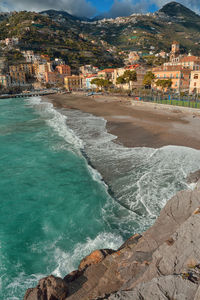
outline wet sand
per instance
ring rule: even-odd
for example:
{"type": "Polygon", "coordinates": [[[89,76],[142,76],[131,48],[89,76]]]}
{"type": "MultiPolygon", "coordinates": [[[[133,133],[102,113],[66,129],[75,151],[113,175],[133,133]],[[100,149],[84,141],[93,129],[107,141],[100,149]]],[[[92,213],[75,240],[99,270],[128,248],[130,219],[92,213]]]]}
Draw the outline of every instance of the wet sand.
{"type": "Polygon", "coordinates": [[[195,109],[192,113],[189,109],[183,112],[174,107],[170,110],[164,105],[159,108],[149,107],[149,105],[133,106],[130,99],[125,98],[100,95],[89,97],[79,94],[60,94],[56,95],[49,95],[48,98],[44,97],[42,98],[52,102],[54,106],[58,108],[75,109],[105,118],[107,121],[107,130],[114,135],[117,136],[116,142],[128,147],[144,147],[159,148],[163,146],[170,145],[184,146],[193,148],[200,149],[200,114],[196,114],[195,109]]]}

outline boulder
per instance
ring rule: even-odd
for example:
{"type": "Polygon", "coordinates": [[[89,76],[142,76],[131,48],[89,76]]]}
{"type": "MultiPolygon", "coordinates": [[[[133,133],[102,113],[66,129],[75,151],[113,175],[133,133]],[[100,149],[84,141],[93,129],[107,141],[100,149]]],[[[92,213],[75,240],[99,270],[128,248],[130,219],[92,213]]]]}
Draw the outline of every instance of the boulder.
{"type": "Polygon", "coordinates": [[[90,255],[86,256],[80,263],[78,270],[81,271],[82,271],[87,268],[87,267],[91,265],[100,263],[101,261],[105,259],[106,256],[111,254],[115,252],[114,250],[108,249],[104,249],[100,250],[97,250],[93,251],[90,255]]]}
{"type": "Polygon", "coordinates": [[[28,289],[24,297],[24,300],[65,300],[67,296],[67,284],[61,278],[55,277],[52,275],[47,277],[40,280],[38,285],[37,287],[32,289],[28,289]]]}
{"type": "MultiPolygon", "coordinates": [[[[197,291],[199,282],[197,265],[200,263],[200,251],[198,247],[200,244],[200,190],[198,181],[196,189],[192,191],[190,190],[177,193],[164,207],[154,225],[141,235],[135,235],[129,239],[116,251],[107,249],[103,250],[96,250],[82,260],[77,271],[72,272],[61,281],[65,283],[64,291],[67,292],[67,300],[75,300],[106,299],[112,296],[105,296],[112,294],[113,299],[145,299],[149,300],[164,299],[180,299],[188,300],[193,299],[197,300],[199,291],[197,291]],[[173,292],[174,298],[167,297],[173,292]],[[147,297],[148,291],[151,292],[151,297],[147,297]],[[187,269],[192,268],[196,272],[187,269]],[[190,290],[190,295],[186,291],[190,290]]],[[[54,298],[44,298],[42,294],[49,292],[46,286],[46,278],[44,283],[40,281],[38,286],[34,289],[28,289],[25,300],[61,300],[66,298],[59,297],[55,294],[54,298]]]]}
{"type": "Polygon", "coordinates": [[[197,171],[190,173],[187,178],[187,181],[189,184],[193,183],[197,183],[198,181],[199,179],[200,181],[200,170],[197,170],[197,171]]]}

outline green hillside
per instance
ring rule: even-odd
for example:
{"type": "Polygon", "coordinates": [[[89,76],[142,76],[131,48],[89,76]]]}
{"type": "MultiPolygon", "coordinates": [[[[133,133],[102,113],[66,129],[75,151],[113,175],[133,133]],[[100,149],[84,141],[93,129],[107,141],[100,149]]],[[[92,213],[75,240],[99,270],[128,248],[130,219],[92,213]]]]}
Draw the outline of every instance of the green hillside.
{"type": "MultiPolygon", "coordinates": [[[[52,57],[58,57],[62,58],[76,70],[80,65],[87,64],[92,64],[99,67],[110,66],[122,66],[124,58],[121,53],[122,50],[126,52],[133,50],[141,51],[145,55],[151,50],[156,53],[162,50],[169,52],[172,41],[177,40],[181,45],[182,54],[191,50],[194,55],[200,55],[200,16],[179,3],[171,2],[163,7],[161,10],[153,14],[142,15],[135,15],[109,20],[101,20],[97,21],[85,19],[80,19],[62,11],[51,10],[39,13],[29,12],[22,12],[4,15],[0,19],[0,40],[10,37],[18,37],[20,42],[18,46],[21,50],[26,50],[31,49],[38,53],[48,54],[52,57]]],[[[1,50],[3,56],[3,51],[7,52],[7,49],[1,50]]]]}

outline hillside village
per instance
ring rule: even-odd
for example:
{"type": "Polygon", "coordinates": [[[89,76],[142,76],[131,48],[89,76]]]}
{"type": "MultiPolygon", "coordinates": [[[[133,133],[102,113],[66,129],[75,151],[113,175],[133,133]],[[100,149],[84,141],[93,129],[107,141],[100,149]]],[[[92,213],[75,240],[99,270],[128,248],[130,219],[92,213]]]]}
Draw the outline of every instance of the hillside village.
{"type": "Polygon", "coordinates": [[[134,14],[128,17],[119,17],[115,19],[104,18],[99,20],[80,19],[72,16],[67,13],[52,10],[39,13],[25,12],[0,13],[0,94],[18,93],[31,90],[40,90],[50,88],[56,88],[68,91],[79,90],[109,90],[113,92],[127,91],[129,93],[140,90],[149,89],[163,91],[170,90],[176,93],[182,93],[198,94],[200,90],[200,46],[200,16],[178,3],[172,1],[156,13],[140,14],[134,14]],[[171,40],[173,35],[176,41],[171,40]]]}
{"type": "MultiPolygon", "coordinates": [[[[171,53],[162,52],[156,54],[157,57],[161,57],[168,60],[160,66],[154,67],[150,67],[140,62],[140,53],[135,51],[129,53],[124,66],[119,68],[113,68],[109,67],[102,69],[92,65],[86,65],[79,67],[79,74],[73,74],[71,70],[71,66],[66,64],[62,59],[57,58],[53,59],[47,55],[39,55],[30,50],[20,52],[24,59],[24,62],[12,64],[6,62],[5,58],[1,58],[0,63],[0,75],[1,93],[21,92],[25,90],[39,90],[54,87],[68,91],[108,89],[109,88],[114,91],[123,90],[131,91],[140,89],[151,88],[155,90],[169,89],[177,93],[184,92],[192,94],[193,93],[198,94],[200,91],[200,57],[192,55],[191,53],[185,54],[180,54],[180,44],[176,41],[172,43],[171,53]],[[127,71],[131,74],[135,74],[135,79],[123,80],[123,76],[127,71]],[[150,84],[147,82],[150,75],[150,84]],[[165,82],[169,84],[165,87],[165,82]],[[101,80],[99,84],[98,79],[101,80]]],[[[4,42],[7,47],[12,47],[18,44],[17,38],[6,38],[4,42]]]]}

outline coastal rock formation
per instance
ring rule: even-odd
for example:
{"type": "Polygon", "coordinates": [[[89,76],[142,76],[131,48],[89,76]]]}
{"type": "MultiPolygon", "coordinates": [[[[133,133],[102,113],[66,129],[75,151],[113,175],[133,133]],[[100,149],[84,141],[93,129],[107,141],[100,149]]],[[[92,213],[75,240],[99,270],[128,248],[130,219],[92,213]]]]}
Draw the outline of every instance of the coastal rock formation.
{"type": "Polygon", "coordinates": [[[25,295],[24,299],[31,300],[62,300],[66,299],[68,293],[67,288],[67,284],[60,278],[54,277],[52,274],[51,276],[41,279],[37,287],[32,289],[28,289],[25,295]]]}
{"type": "Polygon", "coordinates": [[[200,177],[200,170],[195,171],[197,172],[193,172],[189,174],[187,178],[187,182],[190,184],[191,183],[197,183],[199,181],[200,177]]]}
{"type": "MultiPolygon", "coordinates": [[[[125,242],[117,251],[109,250],[99,250],[95,251],[82,260],[77,271],[75,271],[68,275],[62,280],[58,281],[58,291],[61,295],[59,299],[57,295],[47,298],[41,296],[37,292],[46,288],[46,279],[41,280],[36,288],[28,290],[23,300],[34,300],[67,299],[71,300],[108,299],[112,300],[119,299],[136,299],[154,300],[158,299],[195,300],[200,299],[200,221],[200,181],[198,181],[194,190],[181,191],[170,200],[168,202],[161,212],[155,224],[142,235],[136,234],[125,242]],[[61,298],[64,294],[62,293],[64,287],[66,293],[65,298],[61,298]]],[[[52,292],[56,293],[53,286],[52,292]]]]}

